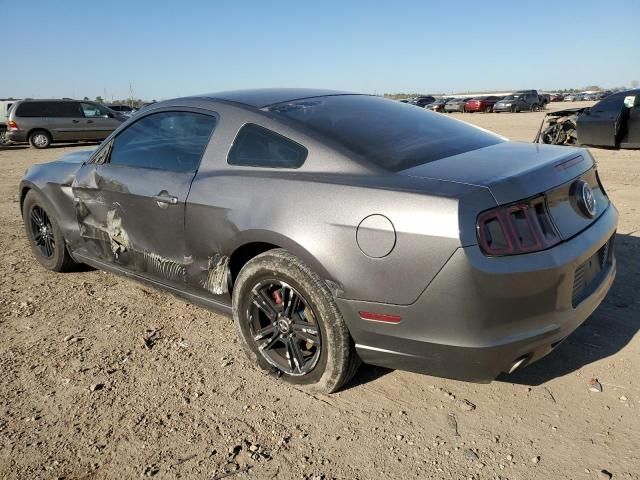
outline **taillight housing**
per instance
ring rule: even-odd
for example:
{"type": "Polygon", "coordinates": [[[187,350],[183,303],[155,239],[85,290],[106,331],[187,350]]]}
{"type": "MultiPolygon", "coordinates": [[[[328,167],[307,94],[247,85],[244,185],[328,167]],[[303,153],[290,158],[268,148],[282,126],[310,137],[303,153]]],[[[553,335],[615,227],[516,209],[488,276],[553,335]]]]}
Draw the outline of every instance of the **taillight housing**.
{"type": "Polygon", "coordinates": [[[561,241],[558,233],[551,219],[544,196],[539,196],[531,199],[499,207],[483,212],[478,216],[477,225],[477,233],[480,247],[487,256],[504,256],[535,252],[547,249],[557,244],[561,241]]]}
{"type": "Polygon", "coordinates": [[[8,130],[11,131],[15,131],[19,129],[19,128],[16,122],[11,120],[12,121],[8,121],[7,126],[8,130]]]}

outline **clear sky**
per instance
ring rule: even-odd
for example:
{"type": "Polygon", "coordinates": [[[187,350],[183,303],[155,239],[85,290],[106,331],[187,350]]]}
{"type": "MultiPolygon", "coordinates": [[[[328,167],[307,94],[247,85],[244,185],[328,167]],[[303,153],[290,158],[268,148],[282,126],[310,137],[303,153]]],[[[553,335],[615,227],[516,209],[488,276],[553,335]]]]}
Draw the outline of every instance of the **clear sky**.
{"type": "Polygon", "coordinates": [[[132,83],[135,96],[150,100],[239,88],[290,86],[331,88],[373,93],[410,92],[446,92],[527,88],[550,89],[600,85],[607,88],[628,85],[640,76],[640,0],[473,1],[469,0],[429,1],[270,0],[152,1],[0,0],[2,50],[0,56],[0,97],[89,97],[126,98],[132,83]]]}

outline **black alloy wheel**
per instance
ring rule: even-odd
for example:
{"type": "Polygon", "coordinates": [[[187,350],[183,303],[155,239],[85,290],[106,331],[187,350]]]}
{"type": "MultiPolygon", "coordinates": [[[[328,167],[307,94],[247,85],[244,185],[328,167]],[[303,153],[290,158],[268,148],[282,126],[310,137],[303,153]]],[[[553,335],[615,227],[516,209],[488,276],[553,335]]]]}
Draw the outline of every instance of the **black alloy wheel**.
{"type": "Polygon", "coordinates": [[[291,285],[276,279],[267,279],[259,282],[251,290],[252,300],[245,317],[248,321],[250,334],[258,349],[267,362],[281,371],[292,376],[305,375],[314,369],[320,357],[322,348],[322,337],[315,314],[306,299],[291,285]]]}
{"type": "Polygon", "coordinates": [[[232,311],[241,346],[253,364],[283,381],[315,393],[330,393],[339,389],[353,377],[360,363],[355,345],[333,295],[325,281],[298,257],[283,249],[272,249],[255,256],[244,265],[233,282],[232,299],[232,311]]]}
{"type": "Polygon", "coordinates": [[[54,255],[56,240],[52,224],[45,210],[38,205],[34,205],[30,211],[29,219],[31,223],[31,233],[34,244],[41,254],[46,258],[50,258],[54,255]]]}
{"type": "Polygon", "coordinates": [[[48,270],[59,272],[74,270],[77,265],[70,255],[67,249],[65,239],[51,208],[38,192],[31,190],[25,195],[22,208],[25,232],[33,253],[38,262],[48,270]]]}

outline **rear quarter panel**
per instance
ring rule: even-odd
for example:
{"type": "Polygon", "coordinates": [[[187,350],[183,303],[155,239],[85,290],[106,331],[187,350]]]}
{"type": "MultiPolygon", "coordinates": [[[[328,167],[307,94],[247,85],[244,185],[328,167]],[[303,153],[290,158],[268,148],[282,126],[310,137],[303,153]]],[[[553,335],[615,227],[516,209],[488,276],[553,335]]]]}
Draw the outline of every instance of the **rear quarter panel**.
{"type": "Polygon", "coordinates": [[[260,115],[227,113],[220,109],[220,122],[205,153],[201,167],[192,184],[186,209],[185,224],[188,248],[195,259],[214,258],[217,254],[230,255],[240,246],[254,242],[267,242],[286,249],[298,256],[323,278],[337,284],[336,294],[344,298],[400,304],[412,303],[460,245],[475,243],[475,217],[461,219],[460,213],[473,210],[461,205],[478,205],[483,209],[496,205],[488,190],[457,183],[392,174],[375,173],[359,167],[356,161],[345,157],[343,152],[328,147],[326,143],[260,115]],[[276,131],[307,147],[309,154],[304,166],[296,170],[241,167],[227,165],[227,153],[239,128],[248,120],[276,131]],[[362,219],[373,214],[385,215],[394,225],[396,237],[394,249],[384,258],[370,258],[361,251],[356,241],[356,230],[362,219]],[[473,226],[462,232],[461,224],[473,226]]]}

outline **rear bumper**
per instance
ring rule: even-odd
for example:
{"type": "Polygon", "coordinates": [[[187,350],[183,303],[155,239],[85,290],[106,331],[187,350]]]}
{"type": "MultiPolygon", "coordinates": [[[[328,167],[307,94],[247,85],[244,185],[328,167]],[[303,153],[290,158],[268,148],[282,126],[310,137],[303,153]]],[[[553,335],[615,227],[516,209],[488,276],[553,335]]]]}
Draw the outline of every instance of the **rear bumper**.
{"type": "Polygon", "coordinates": [[[27,142],[27,132],[23,131],[11,131],[7,130],[5,137],[8,141],[17,142],[27,142]]]}
{"type": "Polygon", "coordinates": [[[489,382],[521,360],[521,366],[540,359],[554,348],[590,316],[607,294],[615,278],[616,268],[615,256],[611,255],[585,298],[573,307],[574,278],[576,269],[598,253],[615,234],[618,215],[612,204],[595,223],[577,236],[549,250],[532,254],[495,258],[484,257],[477,246],[459,248],[414,304],[403,306],[339,299],[338,303],[355,341],[358,352],[365,363],[469,381],[489,382]],[[359,317],[360,310],[401,316],[402,320],[396,324],[366,321],[359,317]]]}

